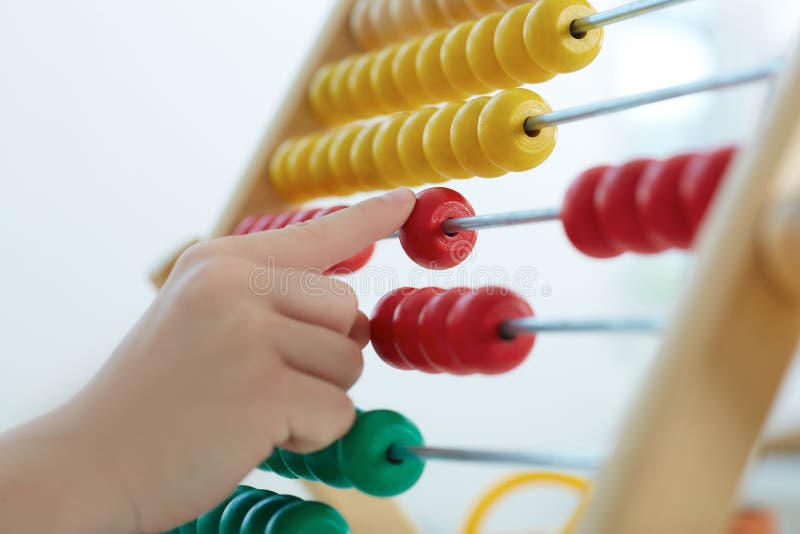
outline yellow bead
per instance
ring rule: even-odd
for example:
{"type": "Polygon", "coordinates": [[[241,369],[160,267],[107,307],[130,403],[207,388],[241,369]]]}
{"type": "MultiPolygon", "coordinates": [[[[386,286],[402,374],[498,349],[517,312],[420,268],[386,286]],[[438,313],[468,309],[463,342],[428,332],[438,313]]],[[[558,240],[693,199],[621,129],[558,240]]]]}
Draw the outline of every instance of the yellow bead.
{"type": "Polygon", "coordinates": [[[484,107],[489,101],[491,97],[486,96],[473,99],[462,106],[454,116],[450,134],[451,145],[456,158],[463,168],[467,170],[472,176],[488,177],[495,177],[503,175],[506,171],[494,165],[484,153],[478,137],[478,121],[484,107]]]}
{"type": "Polygon", "coordinates": [[[478,135],[483,152],[497,166],[512,172],[521,172],[534,168],[547,159],[554,149],[557,133],[554,127],[545,128],[533,137],[525,133],[524,122],[528,117],[537,116],[551,111],[550,107],[538,94],[526,89],[518,88],[501,92],[491,98],[482,111],[478,123],[478,135]]]}
{"type": "Polygon", "coordinates": [[[303,199],[312,198],[315,194],[311,189],[311,180],[309,162],[311,152],[317,139],[317,136],[307,136],[299,139],[290,150],[288,154],[286,167],[289,187],[292,191],[292,195],[297,198],[303,199]]]}
{"type": "Polygon", "coordinates": [[[375,59],[370,72],[370,79],[373,92],[377,97],[383,108],[390,110],[402,110],[409,108],[409,103],[404,97],[394,82],[392,75],[392,65],[395,57],[398,51],[399,46],[392,46],[381,50],[376,54],[375,59]]]}
{"type": "Polygon", "coordinates": [[[499,11],[503,11],[507,8],[500,4],[499,0],[466,0],[466,2],[474,12],[480,15],[490,14],[499,11]]]}
{"type": "Polygon", "coordinates": [[[286,200],[292,200],[294,197],[290,186],[287,168],[288,162],[288,155],[294,144],[294,140],[288,140],[283,142],[278,146],[270,157],[269,168],[270,181],[277,192],[286,200]]]}
{"type": "Polygon", "coordinates": [[[350,192],[358,190],[358,183],[355,171],[351,165],[350,154],[353,142],[363,127],[355,125],[350,125],[338,129],[333,138],[328,151],[329,166],[332,172],[330,190],[334,191],[350,192]]]}
{"type": "Polygon", "coordinates": [[[467,39],[467,56],[469,64],[473,72],[480,81],[492,88],[506,88],[519,86],[521,82],[508,74],[498,61],[494,45],[494,35],[498,24],[503,17],[503,13],[493,13],[482,18],[474,25],[467,39]]]}
{"type": "Polygon", "coordinates": [[[379,172],[380,179],[390,183],[394,186],[403,186],[412,181],[405,170],[400,159],[398,149],[398,135],[403,123],[408,117],[409,113],[397,113],[384,120],[377,130],[372,144],[373,157],[379,172]]]}
{"type": "Polygon", "coordinates": [[[369,15],[370,25],[373,29],[377,38],[383,46],[401,39],[397,28],[394,23],[389,10],[390,6],[388,0],[371,0],[369,11],[369,15]]]}
{"type": "Polygon", "coordinates": [[[348,83],[348,90],[351,98],[361,115],[368,116],[383,113],[381,105],[373,91],[370,78],[370,73],[375,58],[374,54],[369,53],[361,56],[356,59],[349,74],[348,83]]]}
{"type": "Polygon", "coordinates": [[[334,64],[327,64],[320,68],[315,74],[311,81],[309,88],[309,104],[316,117],[325,124],[331,125],[340,123],[343,119],[336,111],[330,95],[330,83],[333,72],[334,64]]]}
{"type": "Polygon", "coordinates": [[[447,104],[435,111],[426,124],[423,135],[423,145],[426,158],[435,171],[443,176],[450,178],[466,178],[473,176],[458,161],[453,151],[450,135],[454,117],[464,104],[462,101],[447,104]]]}
{"type": "Polygon", "coordinates": [[[400,159],[411,180],[407,185],[422,185],[428,183],[437,183],[447,181],[447,178],[438,173],[431,165],[427,159],[424,147],[423,134],[428,121],[435,112],[437,108],[427,107],[412,113],[404,122],[398,134],[398,151],[400,159]]]}
{"type": "Polygon", "coordinates": [[[525,83],[540,83],[555,77],[555,72],[546,70],[537,64],[527,50],[523,36],[526,17],[536,3],[527,3],[510,10],[502,17],[496,29],[494,39],[495,51],[499,62],[505,71],[513,77],[525,83]]]}
{"type": "Polygon", "coordinates": [[[429,31],[436,30],[447,27],[447,22],[444,15],[439,9],[435,1],[433,0],[409,0],[412,4],[418,18],[429,31]]]}
{"type": "Polygon", "coordinates": [[[329,87],[330,100],[335,110],[339,115],[346,116],[352,116],[356,114],[357,104],[351,96],[349,89],[349,77],[354,65],[355,57],[351,56],[335,64],[330,78],[329,87]]]}
{"type": "Polygon", "coordinates": [[[465,97],[467,93],[458,89],[446,78],[442,62],[441,49],[448,31],[439,31],[425,38],[420,45],[416,59],[416,66],[418,77],[427,91],[435,97],[437,101],[453,100],[465,97]]]}
{"type": "Polygon", "coordinates": [[[379,189],[389,189],[395,186],[392,183],[383,179],[381,175],[374,157],[373,150],[373,145],[375,136],[382,123],[380,122],[374,122],[361,130],[355,138],[352,144],[350,153],[351,165],[354,170],[358,185],[358,189],[362,191],[369,191],[379,189]]]}
{"type": "Polygon", "coordinates": [[[427,90],[421,82],[416,69],[416,59],[422,40],[417,39],[405,43],[400,46],[394,58],[392,66],[392,74],[395,84],[408,102],[415,106],[431,102],[437,100],[427,90]]]}
{"type": "Polygon", "coordinates": [[[369,13],[371,0],[358,0],[353,7],[350,16],[350,30],[356,41],[362,49],[369,50],[375,49],[380,47],[380,41],[374,29],[372,28],[369,13]]]}
{"type": "Polygon", "coordinates": [[[602,46],[603,36],[603,28],[590,31],[580,38],[573,37],[570,28],[573,21],[595,13],[594,9],[586,0],[541,0],[529,13],[524,26],[524,40],[526,48],[535,61],[544,68],[559,73],[574,72],[590,64],[597,56],[602,46]]]}
{"type": "Polygon", "coordinates": [[[311,151],[309,157],[309,169],[310,175],[309,190],[312,194],[321,196],[325,194],[334,193],[343,194],[339,191],[334,191],[335,186],[332,181],[332,173],[329,162],[328,153],[333,140],[335,131],[331,130],[318,138],[311,151]]]}
{"type": "Polygon", "coordinates": [[[436,0],[437,7],[447,21],[448,25],[453,26],[461,22],[471,20],[477,18],[480,14],[473,11],[465,0],[436,0]]]}
{"type": "Polygon", "coordinates": [[[474,20],[458,25],[447,33],[441,49],[441,60],[446,78],[452,85],[468,94],[480,94],[489,92],[491,88],[479,80],[470,66],[467,55],[467,39],[475,24],[474,20]]]}

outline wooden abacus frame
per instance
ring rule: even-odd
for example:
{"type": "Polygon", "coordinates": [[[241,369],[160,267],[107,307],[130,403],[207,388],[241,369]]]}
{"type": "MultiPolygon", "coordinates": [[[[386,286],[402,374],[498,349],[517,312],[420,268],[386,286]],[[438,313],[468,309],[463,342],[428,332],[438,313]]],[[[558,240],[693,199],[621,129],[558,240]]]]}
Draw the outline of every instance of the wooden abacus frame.
{"type": "MultiPolygon", "coordinates": [[[[670,322],[654,366],[621,435],[618,448],[597,481],[591,501],[579,525],[578,534],[653,534],[683,532],[720,532],[730,510],[741,475],[751,454],[797,344],[800,324],[800,100],[800,50],[787,61],[772,104],[748,149],[741,152],[716,202],[697,250],[697,265],[670,322]]],[[[288,207],[271,186],[268,175],[268,160],[279,143],[288,138],[323,129],[310,108],[306,96],[311,77],[322,65],[359,51],[347,26],[354,0],[340,0],[244,175],[213,232],[213,237],[228,235],[238,221],[249,215],[274,212],[288,207]]],[[[342,491],[307,482],[311,494],[341,510],[356,534],[374,532],[405,534],[416,531],[394,501],[372,498],[352,490],[342,491]]],[[[174,260],[153,275],[154,284],[162,286],[174,260]]]]}

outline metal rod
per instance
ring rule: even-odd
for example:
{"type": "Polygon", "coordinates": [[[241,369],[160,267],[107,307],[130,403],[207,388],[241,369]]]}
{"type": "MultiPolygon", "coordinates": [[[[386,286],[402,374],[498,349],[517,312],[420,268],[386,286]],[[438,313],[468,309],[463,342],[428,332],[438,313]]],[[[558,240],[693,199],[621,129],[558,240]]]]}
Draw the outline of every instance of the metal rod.
{"type": "Polygon", "coordinates": [[[510,212],[449,219],[443,223],[443,228],[446,233],[455,233],[462,231],[516,225],[521,224],[542,222],[556,220],[560,219],[560,208],[548,208],[542,209],[523,210],[510,212]]]}
{"type": "Polygon", "coordinates": [[[771,78],[779,72],[784,63],[783,59],[777,59],[758,67],[675,86],[638,94],[621,97],[600,102],[546,113],[541,115],[529,117],[524,121],[524,127],[527,134],[534,136],[543,128],[555,126],[571,122],[612,113],[697,93],[741,85],[771,78]]]}
{"type": "Polygon", "coordinates": [[[526,334],[546,332],[595,332],[604,331],[627,332],[641,332],[645,333],[656,332],[661,329],[661,322],[650,319],[626,319],[568,320],[548,320],[535,317],[524,317],[503,322],[500,327],[500,336],[511,338],[519,334],[526,334]]]}
{"type": "Polygon", "coordinates": [[[473,450],[454,448],[442,448],[422,446],[405,446],[393,445],[387,453],[390,460],[400,462],[406,459],[439,460],[465,462],[488,463],[533,466],[580,470],[598,470],[604,462],[601,458],[585,456],[548,453],[509,452],[501,451],[473,450]]]}
{"type": "Polygon", "coordinates": [[[621,6],[607,10],[573,21],[570,27],[571,34],[576,38],[580,39],[589,31],[662,9],[690,1],[688,0],[637,0],[621,6]]]}

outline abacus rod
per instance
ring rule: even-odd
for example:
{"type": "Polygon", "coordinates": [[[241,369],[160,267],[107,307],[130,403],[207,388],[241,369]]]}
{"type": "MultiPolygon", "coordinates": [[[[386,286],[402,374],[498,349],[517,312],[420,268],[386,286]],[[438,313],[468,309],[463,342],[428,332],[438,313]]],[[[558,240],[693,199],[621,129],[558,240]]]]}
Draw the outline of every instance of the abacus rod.
{"type": "Polygon", "coordinates": [[[506,321],[501,324],[500,334],[505,337],[512,337],[518,334],[532,334],[546,332],[606,332],[610,331],[619,332],[640,332],[645,333],[656,332],[661,329],[661,322],[650,319],[636,319],[556,320],[541,319],[537,317],[524,317],[506,321]]]}
{"type": "Polygon", "coordinates": [[[783,64],[783,59],[777,59],[760,66],[732,73],[647,92],[617,98],[529,117],[524,121],[524,128],[528,135],[535,135],[540,130],[544,128],[617,112],[693,94],[736,86],[772,78],[779,71],[783,64]]]}
{"type": "Polygon", "coordinates": [[[544,209],[534,209],[456,218],[446,220],[443,224],[443,230],[447,233],[456,233],[460,231],[473,230],[488,228],[509,226],[513,225],[542,222],[556,220],[560,219],[560,208],[546,208],[544,209]]]}
{"type": "Polygon", "coordinates": [[[399,461],[406,459],[439,460],[466,462],[502,464],[559,468],[564,469],[587,470],[595,470],[600,468],[603,462],[601,459],[587,456],[568,455],[549,453],[536,453],[505,451],[474,450],[468,449],[419,446],[407,446],[393,445],[388,452],[390,460],[399,461]]]}
{"type": "Polygon", "coordinates": [[[690,0],[638,0],[621,6],[593,14],[586,17],[574,20],[570,26],[570,30],[573,37],[580,38],[589,31],[662,9],[686,2],[690,0]]]}

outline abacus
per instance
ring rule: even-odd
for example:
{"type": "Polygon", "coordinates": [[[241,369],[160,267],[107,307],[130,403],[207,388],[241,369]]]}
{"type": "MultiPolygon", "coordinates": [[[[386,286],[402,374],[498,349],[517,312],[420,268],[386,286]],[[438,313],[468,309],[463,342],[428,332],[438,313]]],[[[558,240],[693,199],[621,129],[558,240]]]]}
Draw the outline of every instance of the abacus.
{"type": "MultiPolygon", "coordinates": [[[[286,101],[212,234],[216,237],[282,228],[341,208],[294,209],[289,206],[310,199],[479,177],[492,179],[537,167],[555,150],[558,125],[699,92],[773,79],[777,87],[760,129],[747,145],[589,169],[574,180],[561,207],[499,214],[476,214],[467,199],[452,189],[439,186],[420,191],[415,211],[396,236],[411,260],[427,268],[446,269],[462,262],[476,244],[476,229],[560,220],[567,239],[587,257],[610,258],[623,253],[654,254],[671,248],[696,249],[697,265],[680,302],[669,321],[624,318],[570,321],[536,317],[528,302],[504,288],[399,288],[382,299],[372,316],[372,345],[383,360],[397,369],[449,374],[504,374],[520,364],[532,349],[536,335],[551,331],[660,331],[663,336],[656,363],[609,461],[550,453],[465,450],[427,447],[415,426],[398,413],[385,410],[358,412],[356,425],[345,438],[314,454],[300,455],[278,450],[261,467],[277,474],[305,480],[311,493],[346,516],[353,532],[414,532],[413,526],[388,497],[411,488],[427,459],[469,460],[557,467],[603,467],[577,525],[577,533],[716,532],[722,528],[739,480],[796,345],[800,315],[800,162],[793,154],[800,153],[800,54],[706,80],[554,111],[541,95],[524,87],[584,68],[601,52],[604,27],[686,0],[640,0],[600,13],[584,0],[340,0],[286,101]]],[[[336,268],[352,273],[369,260],[371,248],[336,268]]],[[[158,286],[167,278],[172,262],[152,277],[158,286]]]]}

